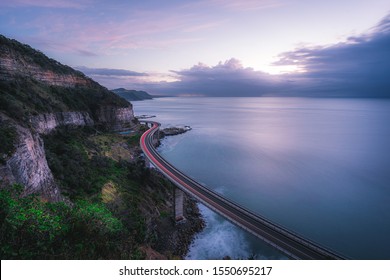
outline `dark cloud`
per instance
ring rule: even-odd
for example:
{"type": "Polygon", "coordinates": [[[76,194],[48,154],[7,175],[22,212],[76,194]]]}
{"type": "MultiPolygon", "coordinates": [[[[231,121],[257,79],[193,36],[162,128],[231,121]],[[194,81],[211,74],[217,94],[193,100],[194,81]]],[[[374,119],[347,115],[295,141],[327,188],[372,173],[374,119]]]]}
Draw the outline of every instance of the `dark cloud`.
{"type": "Polygon", "coordinates": [[[390,97],[390,15],[385,18],[374,28],[370,34],[349,38],[347,42],[327,47],[309,48],[303,48],[282,54],[279,61],[274,64],[281,65],[297,65],[304,69],[304,73],[289,75],[284,76],[294,82],[290,89],[283,89],[283,94],[302,95],[311,95],[351,97],[390,97]]]}
{"type": "Polygon", "coordinates": [[[97,68],[90,68],[82,66],[74,68],[82,72],[86,75],[95,76],[95,75],[104,76],[110,76],[131,77],[148,76],[148,74],[128,70],[120,69],[97,68]]]}

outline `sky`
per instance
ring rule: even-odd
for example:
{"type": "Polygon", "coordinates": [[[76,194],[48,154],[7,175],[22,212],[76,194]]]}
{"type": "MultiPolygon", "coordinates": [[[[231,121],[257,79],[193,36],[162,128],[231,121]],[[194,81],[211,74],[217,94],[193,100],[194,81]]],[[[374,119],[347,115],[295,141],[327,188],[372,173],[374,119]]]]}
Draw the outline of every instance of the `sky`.
{"type": "Polygon", "coordinates": [[[110,89],[121,87],[147,91],[152,94],[202,96],[313,96],[362,97],[390,97],[390,38],[390,0],[331,0],[325,1],[303,0],[200,0],[196,1],[178,0],[165,1],[147,0],[137,1],[109,0],[0,0],[0,33],[39,49],[50,57],[79,70],[110,89]]]}

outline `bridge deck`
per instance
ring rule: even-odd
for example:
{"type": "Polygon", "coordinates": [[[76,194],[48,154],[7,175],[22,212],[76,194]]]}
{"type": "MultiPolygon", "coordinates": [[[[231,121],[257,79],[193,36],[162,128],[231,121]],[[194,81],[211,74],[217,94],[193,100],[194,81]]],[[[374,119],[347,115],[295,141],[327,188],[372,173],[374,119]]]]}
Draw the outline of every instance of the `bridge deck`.
{"type": "Polygon", "coordinates": [[[276,248],[288,256],[293,259],[344,259],[344,257],[296,234],[276,224],[225,198],[197,182],[177,169],[162,157],[155,149],[153,139],[160,126],[158,122],[149,122],[153,126],[143,134],[140,141],[141,147],[147,158],[171,181],[180,189],[189,194],[214,211],[220,214],[232,222],[276,248]]]}

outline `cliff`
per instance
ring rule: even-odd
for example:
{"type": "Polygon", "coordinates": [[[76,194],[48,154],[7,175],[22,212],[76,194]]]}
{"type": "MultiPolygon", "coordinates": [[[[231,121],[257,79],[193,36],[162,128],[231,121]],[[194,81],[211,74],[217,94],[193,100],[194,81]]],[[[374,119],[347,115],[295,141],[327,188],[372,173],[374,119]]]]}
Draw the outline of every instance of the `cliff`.
{"type": "Polygon", "coordinates": [[[94,121],[93,121],[88,113],[84,112],[58,112],[56,113],[46,113],[35,116],[31,116],[30,121],[31,126],[34,131],[40,134],[47,134],[51,132],[56,128],[60,126],[72,126],[76,127],[83,126],[90,126],[94,125],[94,121]]]}
{"type": "Polygon", "coordinates": [[[91,119],[97,124],[107,125],[107,129],[111,129],[110,125],[117,121],[130,123],[135,119],[132,115],[132,105],[124,99],[118,96],[80,72],[49,58],[42,53],[18,42],[0,35],[0,110],[16,120],[28,121],[31,116],[42,114],[64,112],[79,112],[88,113],[91,119]],[[115,117],[115,111],[119,110],[117,115],[123,115],[123,107],[128,111],[127,118],[115,117]],[[106,115],[101,117],[100,113],[109,110],[110,116],[115,118],[114,120],[108,119],[106,115]]]}
{"type": "Polygon", "coordinates": [[[13,148],[2,152],[0,166],[0,185],[12,182],[22,184],[25,189],[25,194],[38,193],[48,200],[55,201],[62,200],[59,189],[47,164],[44,146],[41,136],[50,133],[59,127],[68,126],[74,127],[95,126],[105,130],[120,130],[132,128],[138,124],[134,117],[132,107],[130,103],[114,94],[83,74],[50,58],[28,46],[0,35],[0,125],[6,122],[14,128],[17,136],[13,141],[13,148]]]}
{"type": "Polygon", "coordinates": [[[204,226],[194,200],[186,199],[185,206],[188,212],[186,224],[175,226],[169,213],[173,213],[173,185],[156,172],[146,168],[140,156],[138,122],[134,116],[132,106],[129,102],[106,89],[83,74],[50,58],[28,46],[0,35],[0,237],[0,254],[3,259],[121,259],[176,258],[184,255],[194,234],[204,226]],[[127,136],[118,135],[117,130],[129,130],[127,136]]]}
{"type": "MultiPolygon", "coordinates": [[[[51,201],[60,201],[62,198],[60,191],[48,166],[45,153],[43,141],[39,134],[31,132],[31,130],[14,123],[14,127],[16,128],[17,136],[15,143],[16,149],[8,159],[5,165],[0,172],[0,178],[3,184],[18,183],[24,186],[24,195],[35,193],[40,194],[42,197],[51,201]]],[[[0,121],[5,121],[5,116],[1,117],[0,121]]]]}

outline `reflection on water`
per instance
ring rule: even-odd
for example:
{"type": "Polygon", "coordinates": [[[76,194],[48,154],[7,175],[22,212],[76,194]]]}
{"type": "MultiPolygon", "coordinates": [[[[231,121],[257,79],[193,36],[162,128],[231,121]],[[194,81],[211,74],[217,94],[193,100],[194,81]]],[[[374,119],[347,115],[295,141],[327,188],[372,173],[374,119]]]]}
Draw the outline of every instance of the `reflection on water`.
{"type": "MultiPolygon", "coordinates": [[[[210,187],[224,190],[224,195],[260,214],[300,234],[353,258],[379,258],[390,259],[390,240],[390,150],[389,146],[390,132],[390,102],[386,100],[352,99],[263,98],[163,98],[133,103],[136,114],[155,114],[162,125],[190,125],[194,130],[180,136],[167,138],[160,149],[164,156],[179,168],[210,187]]],[[[226,226],[224,220],[216,219],[206,212],[209,222],[209,229],[216,225],[217,231],[205,230],[193,244],[189,257],[200,258],[220,258],[224,246],[226,253],[238,258],[245,258],[245,251],[248,255],[255,253],[258,257],[281,258],[272,250],[265,249],[262,243],[233,226],[226,226]],[[225,245],[209,246],[210,240],[221,242],[226,239],[225,245]],[[217,240],[215,232],[219,233],[217,240]]]]}

